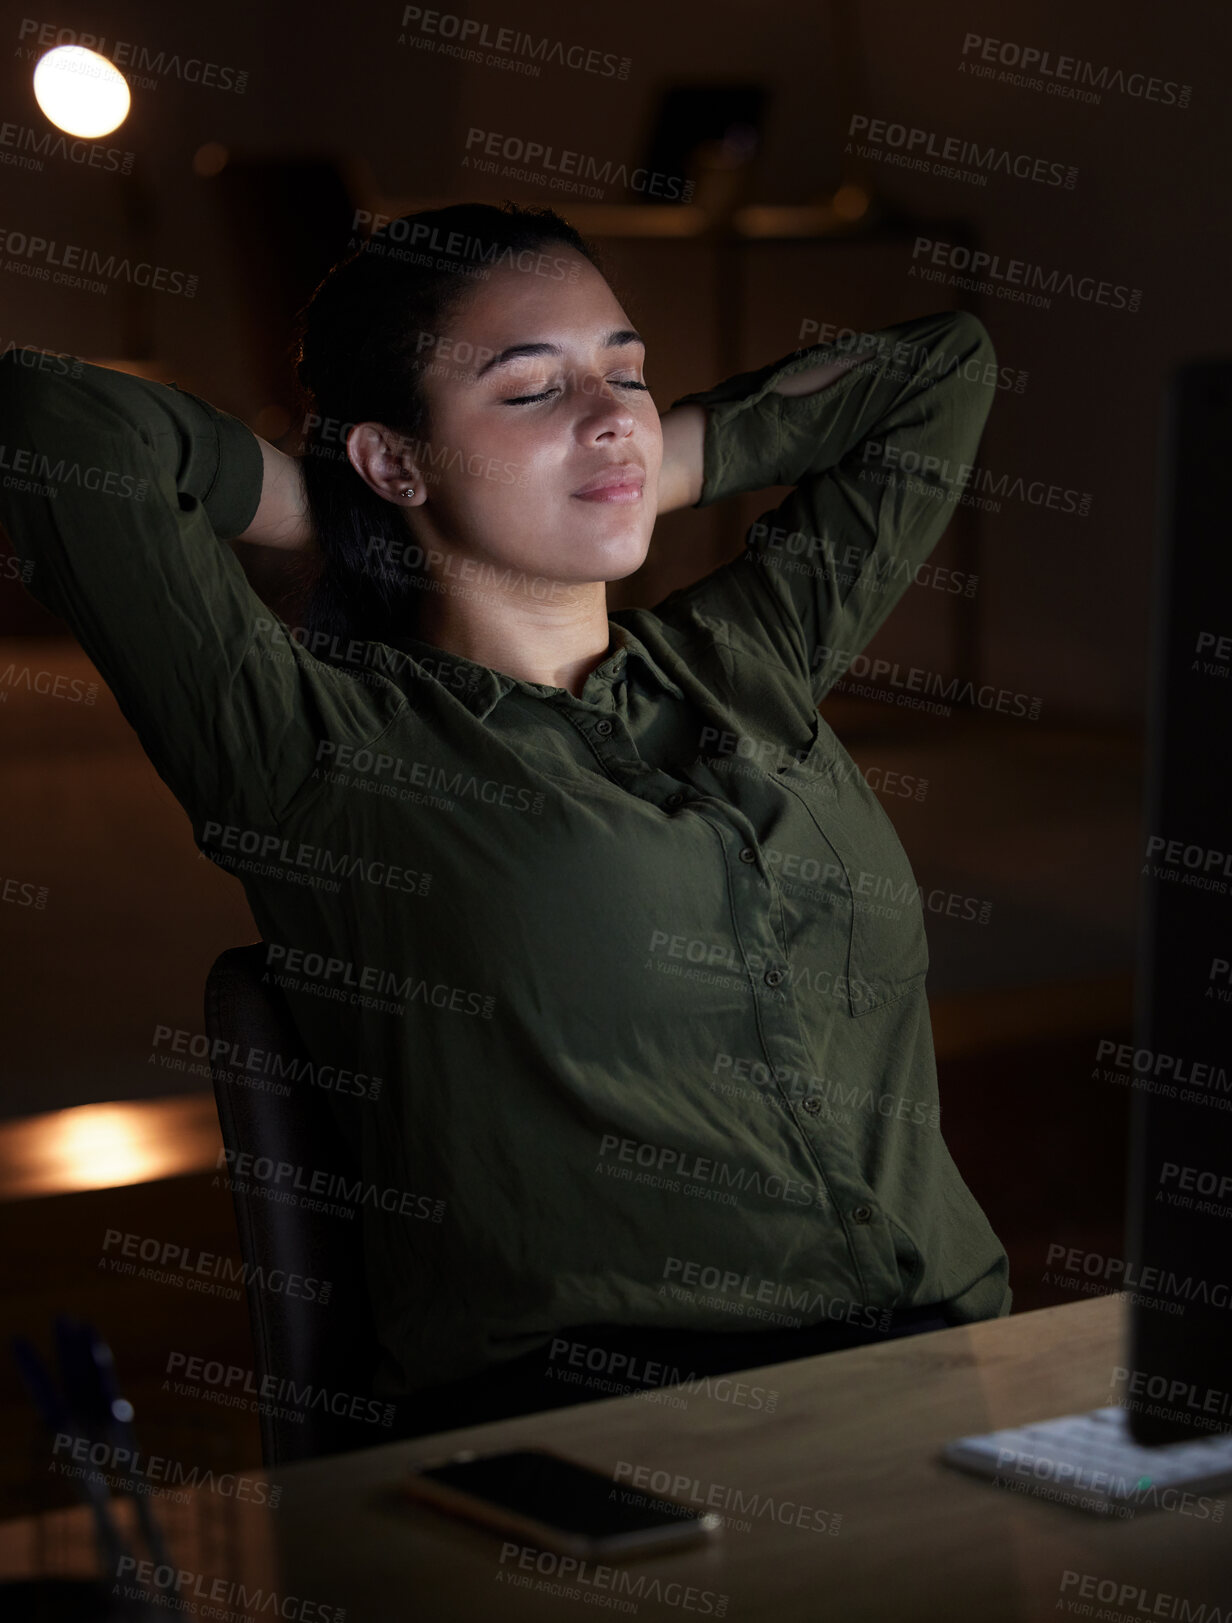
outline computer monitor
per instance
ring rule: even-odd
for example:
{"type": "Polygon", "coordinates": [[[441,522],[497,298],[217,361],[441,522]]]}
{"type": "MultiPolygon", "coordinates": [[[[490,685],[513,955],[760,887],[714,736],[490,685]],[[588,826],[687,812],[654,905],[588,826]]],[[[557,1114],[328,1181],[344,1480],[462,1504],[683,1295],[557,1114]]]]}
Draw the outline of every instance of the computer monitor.
{"type": "Polygon", "coordinates": [[[1232,1430],[1232,538],[1228,489],[1232,466],[1232,359],[1201,359],[1180,366],[1170,381],[1163,414],[1154,591],[1130,1132],[1129,1199],[1125,1285],[1131,1295],[1124,1390],[1130,1434],[1141,1444],[1157,1444],[1232,1430]]]}

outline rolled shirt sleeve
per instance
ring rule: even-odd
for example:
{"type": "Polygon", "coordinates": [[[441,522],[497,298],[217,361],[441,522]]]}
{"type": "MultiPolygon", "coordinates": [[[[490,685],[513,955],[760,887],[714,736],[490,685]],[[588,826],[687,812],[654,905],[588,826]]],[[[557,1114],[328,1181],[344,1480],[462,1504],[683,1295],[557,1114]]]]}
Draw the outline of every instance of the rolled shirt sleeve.
{"type": "Polygon", "coordinates": [[[731,495],[777,485],[795,486],[785,501],[761,514],[747,532],[745,552],[679,593],[691,607],[739,626],[768,657],[792,670],[818,702],[871,639],[939,540],[970,475],[993,394],[986,381],[995,351],[982,322],[967,312],[951,311],[920,317],[861,336],[860,344],[820,343],[672,402],[706,407],[701,508],[731,495]],[[774,392],[779,379],[854,354],[863,356],[849,371],[810,395],[788,396],[774,392]]]}
{"type": "Polygon", "coordinates": [[[65,620],[113,693],[157,771],[194,821],[243,814],[247,820],[273,821],[313,769],[317,738],[370,737],[390,718],[370,688],[337,672],[294,640],[252,589],[236,556],[223,543],[248,527],[259,503],[263,473],[260,442],[242,422],[185,391],[79,361],[60,373],[30,362],[36,352],[11,351],[0,360],[0,440],[5,478],[0,479],[0,515],[18,556],[30,566],[26,587],[43,606],[65,620]]]}

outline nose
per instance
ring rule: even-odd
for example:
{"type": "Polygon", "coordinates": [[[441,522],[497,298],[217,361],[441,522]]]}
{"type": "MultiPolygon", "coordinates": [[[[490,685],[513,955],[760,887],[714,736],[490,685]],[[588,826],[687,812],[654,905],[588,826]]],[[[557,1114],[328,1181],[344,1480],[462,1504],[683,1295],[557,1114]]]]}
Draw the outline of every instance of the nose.
{"type": "Polygon", "coordinates": [[[582,427],[584,432],[597,439],[609,434],[617,437],[624,437],[632,433],[635,419],[627,400],[621,396],[617,389],[600,376],[592,374],[581,378],[581,392],[586,408],[582,427]]]}

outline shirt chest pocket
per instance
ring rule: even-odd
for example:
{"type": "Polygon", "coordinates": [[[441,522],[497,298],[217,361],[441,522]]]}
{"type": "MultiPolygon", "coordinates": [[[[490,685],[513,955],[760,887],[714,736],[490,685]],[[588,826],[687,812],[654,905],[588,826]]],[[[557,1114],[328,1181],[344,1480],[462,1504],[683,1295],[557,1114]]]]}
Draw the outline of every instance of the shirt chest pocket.
{"type": "Polygon", "coordinates": [[[774,776],[783,789],[795,796],[833,854],[830,870],[837,890],[844,893],[848,925],[847,992],[840,1004],[856,1017],[881,1009],[919,987],[928,969],[928,952],[919,887],[895,828],[860,771],[819,716],[816,730],[808,748],[774,776]]]}

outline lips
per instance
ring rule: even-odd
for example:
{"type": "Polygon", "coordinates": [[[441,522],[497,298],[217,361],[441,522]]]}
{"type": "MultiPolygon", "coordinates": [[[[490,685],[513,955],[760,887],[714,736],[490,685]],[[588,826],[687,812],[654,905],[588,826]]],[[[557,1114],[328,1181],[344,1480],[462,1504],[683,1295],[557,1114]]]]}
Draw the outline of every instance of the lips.
{"type": "Polygon", "coordinates": [[[586,500],[633,501],[640,498],[645,478],[644,468],[633,461],[610,465],[573,493],[575,497],[586,500]]]}

